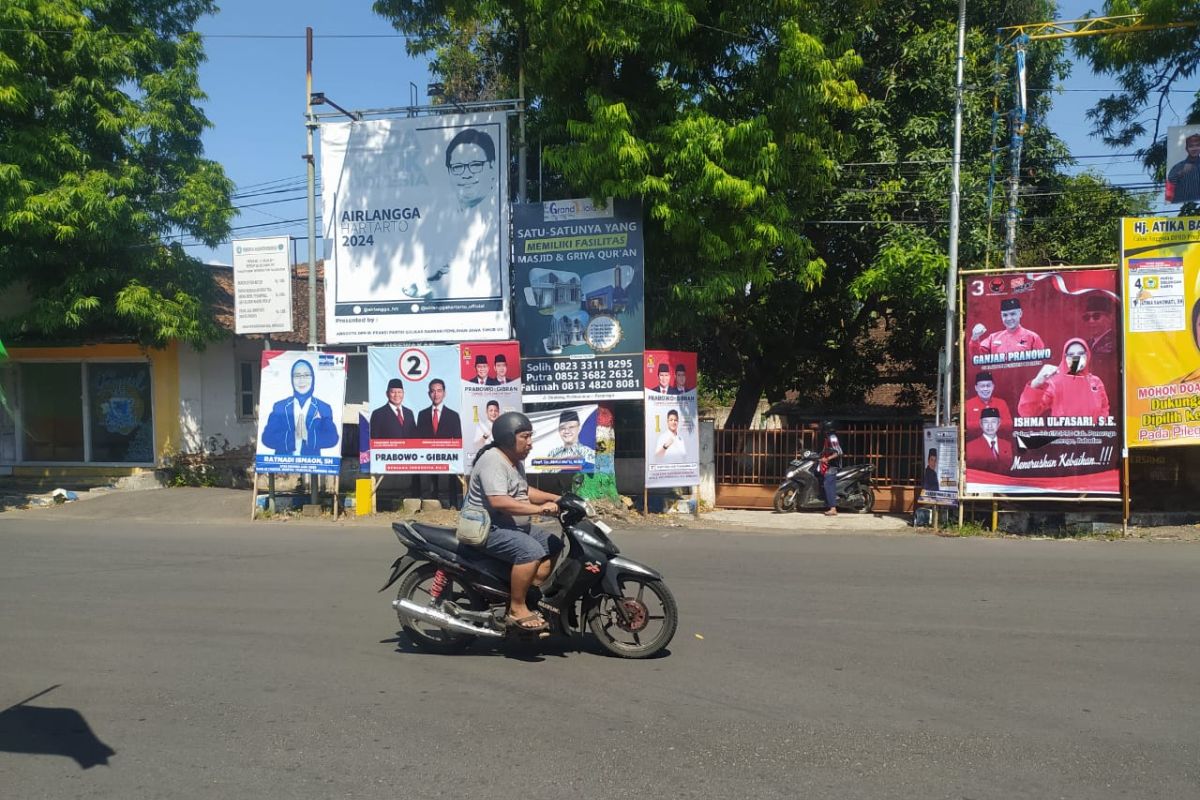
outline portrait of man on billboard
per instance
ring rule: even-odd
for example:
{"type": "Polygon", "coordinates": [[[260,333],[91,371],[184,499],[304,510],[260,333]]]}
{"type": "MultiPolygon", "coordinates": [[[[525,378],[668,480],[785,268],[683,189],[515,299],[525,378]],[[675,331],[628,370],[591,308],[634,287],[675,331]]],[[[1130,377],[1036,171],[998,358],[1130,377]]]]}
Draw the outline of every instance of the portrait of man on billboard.
{"type": "Polygon", "coordinates": [[[1169,128],[1167,140],[1168,146],[1168,155],[1167,162],[1169,166],[1166,177],[1165,194],[1166,202],[1175,203],[1200,202],[1200,126],[1176,126],[1169,128]]]}

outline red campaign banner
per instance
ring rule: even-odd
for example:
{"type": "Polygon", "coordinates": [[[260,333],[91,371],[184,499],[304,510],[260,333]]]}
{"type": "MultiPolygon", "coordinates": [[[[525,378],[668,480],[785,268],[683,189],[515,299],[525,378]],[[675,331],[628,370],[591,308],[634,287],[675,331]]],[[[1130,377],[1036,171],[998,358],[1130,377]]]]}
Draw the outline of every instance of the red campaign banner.
{"type": "Polygon", "coordinates": [[[644,364],[643,389],[651,391],[657,391],[662,394],[682,394],[696,389],[697,381],[697,354],[693,352],[648,350],[645,353],[644,364]]]}
{"type": "Polygon", "coordinates": [[[484,342],[464,343],[459,346],[460,354],[461,377],[464,384],[474,384],[494,386],[520,381],[521,371],[519,342],[514,341],[505,342],[484,342]]]}
{"type": "Polygon", "coordinates": [[[1120,358],[1118,274],[1113,268],[1071,271],[1003,272],[969,277],[965,284],[964,364],[962,370],[966,400],[962,411],[964,432],[965,490],[967,494],[1119,494],[1120,442],[1120,358]]]}

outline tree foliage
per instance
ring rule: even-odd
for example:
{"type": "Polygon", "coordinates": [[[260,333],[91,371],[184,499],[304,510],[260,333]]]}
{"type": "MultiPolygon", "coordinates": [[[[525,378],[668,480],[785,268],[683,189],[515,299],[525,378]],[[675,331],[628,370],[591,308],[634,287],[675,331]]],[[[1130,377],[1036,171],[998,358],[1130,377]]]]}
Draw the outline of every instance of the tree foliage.
{"type": "Polygon", "coordinates": [[[123,335],[157,346],[176,338],[200,344],[219,335],[208,308],[212,282],[202,264],[178,246],[161,243],[171,235],[186,234],[212,246],[229,232],[231,184],[218,164],[203,158],[200,135],[209,124],[199,105],[198,67],[204,58],[200,38],[192,29],[199,16],[216,10],[211,0],[8,0],[0,5],[0,289],[29,293],[28,309],[3,321],[5,334],[29,339],[123,335]]]}
{"type": "Polygon", "coordinates": [[[1103,16],[1144,14],[1144,25],[1163,27],[1130,33],[1078,38],[1075,42],[1077,53],[1089,60],[1095,73],[1113,76],[1119,89],[1100,100],[1089,113],[1095,132],[1108,146],[1119,147],[1138,145],[1147,166],[1162,179],[1166,157],[1165,130],[1173,115],[1180,114],[1188,124],[1200,122],[1200,93],[1194,94],[1179,109],[1172,101],[1172,93],[1182,86],[1189,89],[1200,65],[1200,5],[1190,0],[1108,0],[1103,7],[1103,16]]]}
{"type": "MultiPolygon", "coordinates": [[[[909,3],[731,0],[585,0],[569,4],[507,0],[377,0],[374,7],[410,35],[413,51],[434,53],[440,70],[470,31],[489,30],[485,62],[499,65],[513,88],[520,54],[531,102],[530,129],[547,144],[545,160],[563,192],[643,197],[647,212],[647,310],[652,344],[699,351],[706,384],[736,397],[728,425],[748,425],[762,393],[774,401],[795,388],[800,402],[836,407],[855,403],[882,381],[906,384],[911,399],[935,380],[938,347],[943,340],[954,88],[957,0],[918,0],[909,3]]],[[[1051,86],[1067,69],[1061,44],[1031,46],[1030,109],[1022,171],[1022,266],[1100,253],[1097,218],[1088,219],[1081,204],[1092,191],[1113,211],[1132,201],[1097,178],[1073,179],[1062,170],[1070,155],[1043,123],[1051,86]]],[[[993,87],[1000,86],[1002,108],[1012,105],[1011,77],[995,74],[995,28],[1054,16],[1048,0],[989,0],[970,4],[960,265],[980,268],[988,257],[993,87]]],[[[1004,232],[993,224],[993,248],[1004,232]]],[[[992,214],[1005,207],[1001,189],[992,214]]]]}

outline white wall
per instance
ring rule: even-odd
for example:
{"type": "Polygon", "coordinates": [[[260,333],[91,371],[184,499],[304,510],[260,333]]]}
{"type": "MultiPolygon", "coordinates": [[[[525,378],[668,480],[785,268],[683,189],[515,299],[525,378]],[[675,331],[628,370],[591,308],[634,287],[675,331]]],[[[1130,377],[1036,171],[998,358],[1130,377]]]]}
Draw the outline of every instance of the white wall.
{"type": "Polygon", "coordinates": [[[254,441],[256,430],[254,418],[240,419],[238,415],[237,366],[239,361],[248,360],[257,363],[261,360],[262,342],[234,339],[211,344],[203,352],[186,345],[180,349],[180,416],[183,441],[181,447],[186,452],[197,452],[203,448],[206,438],[215,436],[218,441],[227,440],[230,447],[238,447],[254,441]]]}

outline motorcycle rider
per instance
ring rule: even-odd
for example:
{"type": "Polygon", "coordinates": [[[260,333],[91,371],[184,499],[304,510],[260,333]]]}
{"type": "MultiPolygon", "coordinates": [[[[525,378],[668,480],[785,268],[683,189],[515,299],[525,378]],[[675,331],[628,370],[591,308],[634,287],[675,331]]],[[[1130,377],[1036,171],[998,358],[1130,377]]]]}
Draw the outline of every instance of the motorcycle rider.
{"type": "Polygon", "coordinates": [[[492,441],[479,451],[473,464],[464,507],[487,510],[491,520],[490,532],[482,549],[492,556],[511,565],[509,605],[505,620],[508,625],[530,633],[545,631],[548,626],[541,614],[528,608],[526,597],[531,586],[540,586],[549,576],[556,558],[562,550],[562,541],[546,530],[530,524],[530,515],[557,513],[559,496],[529,486],[525,474],[523,462],[532,449],[533,427],[528,417],[518,412],[508,412],[499,416],[492,424],[492,441]]]}
{"type": "Polygon", "coordinates": [[[838,470],[843,452],[837,436],[834,423],[829,419],[821,422],[820,428],[823,441],[819,467],[823,480],[824,492],[827,508],[824,514],[828,516],[837,516],[837,492],[836,487],[838,470]]]}

